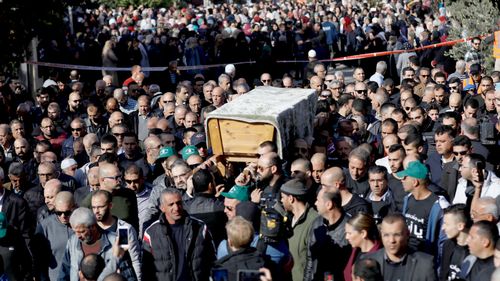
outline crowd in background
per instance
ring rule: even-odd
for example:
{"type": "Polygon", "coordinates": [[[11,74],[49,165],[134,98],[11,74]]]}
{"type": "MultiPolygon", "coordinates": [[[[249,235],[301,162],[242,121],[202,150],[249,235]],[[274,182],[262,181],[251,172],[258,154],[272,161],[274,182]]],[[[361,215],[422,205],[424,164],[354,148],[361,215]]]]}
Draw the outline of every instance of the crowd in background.
{"type": "Polygon", "coordinates": [[[499,153],[500,69],[486,69],[485,60],[493,55],[482,51],[490,39],[473,38],[463,59],[454,61],[444,55],[445,47],[352,61],[341,67],[324,59],[380,51],[409,49],[445,41],[449,24],[444,7],[426,1],[403,4],[398,1],[370,4],[352,1],[296,2],[225,4],[194,8],[74,8],[74,35],[40,44],[40,60],[103,67],[102,72],[45,68],[43,85],[32,98],[18,79],[13,77],[0,82],[0,280],[209,280],[245,280],[253,276],[263,280],[500,280],[499,208],[500,204],[499,153]],[[231,163],[211,151],[204,125],[207,115],[257,87],[310,88],[317,97],[314,115],[313,136],[289,139],[289,150],[281,152],[274,139],[256,145],[254,163],[231,163]],[[166,71],[150,71],[150,66],[167,66],[166,71]],[[105,67],[125,67],[131,71],[117,72],[105,67]],[[301,61],[286,64],[279,60],[301,61]],[[222,64],[212,68],[200,66],[222,64]]]}

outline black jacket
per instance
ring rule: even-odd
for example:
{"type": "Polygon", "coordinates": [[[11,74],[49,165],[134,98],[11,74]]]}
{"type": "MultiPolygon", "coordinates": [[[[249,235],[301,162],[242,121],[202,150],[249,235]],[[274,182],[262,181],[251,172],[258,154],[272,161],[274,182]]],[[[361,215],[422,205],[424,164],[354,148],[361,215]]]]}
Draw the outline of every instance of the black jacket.
{"type": "Polygon", "coordinates": [[[263,267],[269,268],[270,264],[261,253],[251,246],[250,248],[245,249],[241,249],[230,254],[216,261],[213,268],[216,269],[226,269],[228,273],[228,281],[237,281],[238,279],[237,274],[238,270],[258,270],[263,267]]]}
{"type": "MultiPolygon", "coordinates": [[[[408,253],[406,263],[404,270],[405,275],[402,280],[409,281],[433,281],[437,280],[436,273],[434,269],[434,264],[432,256],[421,252],[411,252],[413,253],[408,253]]],[[[384,274],[384,270],[391,270],[386,266],[385,255],[385,249],[381,249],[374,253],[367,254],[364,258],[370,258],[375,260],[380,265],[381,273],[384,274]]]]}
{"type": "Polygon", "coordinates": [[[202,221],[206,224],[212,235],[215,245],[218,245],[225,237],[226,232],[225,230],[225,226],[227,219],[227,217],[224,212],[224,202],[216,198],[212,195],[206,194],[200,193],[202,194],[196,194],[193,198],[184,201],[184,208],[190,216],[194,217],[202,221]]]}
{"type": "Polygon", "coordinates": [[[21,233],[26,242],[28,246],[32,230],[33,232],[35,228],[30,228],[34,219],[30,214],[27,202],[22,198],[14,194],[10,190],[5,190],[1,211],[5,214],[9,225],[16,229],[20,233],[21,233]]]}
{"type": "MultiPolygon", "coordinates": [[[[175,254],[171,230],[165,217],[165,215],[161,215],[159,220],[155,222],[145,231],[143,239],[143,280],[175,281],[177,277],[177,258],[175,254]]],[[[186,215],[184,223],[185,245],[186,254],[185,261],[192,281],[208,281],[210,273],[211,266],[215,259],[215,249],[211,235],[206,225],[201,221],[186,215]]]]}
{"type": "Polygon", "coordinates": [[[24,193],[23,197],[26,201],[28,204],[30,213],[32,218],[37,218],[37,213],[39,208],[43,206],[45,204],[45,200],[43,192],[43,188],[39,183],[38,185],[31,188],[24,193]]]}
{"type": "Polygon", "coordinates": [[[7,228],[6,236],[0,239],[0,256],[3,260],[3,265],[5,270],[5,274],[8,276],[9,280],[15,281],[26,280],[33,280],[31,276],[31,257],[27,248],[25,242],[15,229],[14,229],[9,225],[7,228]]]}

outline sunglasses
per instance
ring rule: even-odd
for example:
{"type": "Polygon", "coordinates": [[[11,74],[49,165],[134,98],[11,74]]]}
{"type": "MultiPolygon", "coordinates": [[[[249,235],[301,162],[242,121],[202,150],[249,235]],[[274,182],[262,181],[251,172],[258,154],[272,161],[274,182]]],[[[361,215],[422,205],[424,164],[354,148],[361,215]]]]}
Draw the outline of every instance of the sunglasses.
{"type": "Polygon", "coordinates": [[[424,74],[420,75],[420,76],[425,77],[429,77],[431,75],[422,75],[424,74]]]}
{"type": "Polygon", "coordinates": [[[267,79],[269,80],[260,80],[264,83],[269,82],[271,82],[271,79],[267,79]]]}
{"type": "Polygon", "coordinates": [[[55,211],[55,213],[59,218],[62,214],[63,215],[67,217],[71,216],[72,212],[73,211],[55,211]]]}
{"type": "Polygon", "coordinates": [[[359,94],[366,94],[367,92],[367,90],[354,90],[359,94]]]}
{"type": "Polygon", "coordinates": [[[71,128],[71,131],[80,131],[83,129],[81,128],[71,128]]]}
{"type": "Polygon", "coordinates": [[[163,103],[172,103],[175,101],[171,100],[163,100],[163,103]]]}
{"type": "Polygon", "coordinates": [[[140,181],[140,179],[135,179],[137,180],[126,180],[124,181],[128,184],[139,183],[140,181]]]}
{"type": "Polygon", "coordinates": [[[467,151],[461,151],[459,152],[453,151],[453,154],[457,156],[459,155],[464,156],[469,152],[467,151]]]}
{"type": "Polygon", "coordinates": [[[113,136],[118,137],[122,137],[126,134],[122,133],[113,133],[113,136]]]}
{"type": "Polygon", "coordinates": [[[405,107],[405,108],[406,111],[410,111],[414,108],[412,107],[405,107]]]}

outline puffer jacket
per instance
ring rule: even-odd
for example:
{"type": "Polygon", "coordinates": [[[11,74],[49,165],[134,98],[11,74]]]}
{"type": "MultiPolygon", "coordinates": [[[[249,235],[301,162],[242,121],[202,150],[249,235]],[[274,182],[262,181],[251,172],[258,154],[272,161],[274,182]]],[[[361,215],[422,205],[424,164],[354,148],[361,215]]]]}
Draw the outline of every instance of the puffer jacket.
{"type": "MultiPolygon", "coordinates": [[[[171,236],[172,234],[165,216],[161,215],[159,219],[146,229],[143,238],[143,267],[142,272],[143,276],[143,280],[173,281],[177,279],[177,257],[175,256],[174,243],[171,236]]],[[[185,261],[192,281],[208,281],[212,264],[215,260],[215,249],[210,232],[205,224],[201,221],[186,215],[184,223],[185,247],[186,254],[185,261]]]]}

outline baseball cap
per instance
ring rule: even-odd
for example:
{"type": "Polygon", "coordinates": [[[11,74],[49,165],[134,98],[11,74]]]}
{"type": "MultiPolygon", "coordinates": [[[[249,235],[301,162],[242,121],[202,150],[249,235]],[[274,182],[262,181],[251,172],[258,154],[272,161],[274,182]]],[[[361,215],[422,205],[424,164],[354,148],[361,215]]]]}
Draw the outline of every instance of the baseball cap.
{"type": "Polygon", "coordinates": [[[232,199],[236,199],[240,201],[248,201],[249,199],[249,190],[248,186],[246,186],[234,185],[230,190],[229,192],[220,192],[222,193],[220,194],[226,198],[232,199]]]}
{"type": "Polygon", "coordinates": [[[168,146],[160,149],[159,156],[158,154],[157,160],[167,158],[171,156],[176,154],[176,153],[173,147],[168,146]]]}
{"type": "Polygon", "coordinates": [[[6,216],[4,212],[0,212],[0,238],[4,238],[6,236],[8,223],[7,220],[6,216]]]}
{"type": "Polygon", "coordinates": [[[192,145],[187,145],[189,146],[185,146],[181,151],[181,153],[183,160],[187,160],[191,155],[199,155],[199,153],[197,147],[192,145]]]}
{"type": "Polygon", "coordinates": [[[428,169],[424,164],[419,161],[413,161],[408,164],[408,165],[406,169],[397,173],[396,172],[397,177],[402,178],[406,176],[407,176],[419,179],[423,179],[427,178],[428,173],[428,169]]]}
{"type": "Polygon", "coordinates": [[[204,133],[197,132],[199,133],[195,133],[191,138],[191,145],[198,147],[198,145],[202,144],[206,144],[206,137],[204,133]]]}
{"type": "Polygon", "coordinates": [[[304,182],[298,179],[292,179],[283,184],[281,188],[281,192],[282,192],[289,195],[300,196],[306,195],[308,192],[308,190],[304,182]]]}
{"type": "Polygon", "coordinates": [[[315,58],[316,56],[316,51],[314,50],[310,50],[308,53],[308,57],[315,58]]]}
{"type": "Polygon", "coordinates": [[[465,86],[463,90],[465,91],[474,90],[476,89],[476,86],[472,84],[469,84],[465,86]]]}

